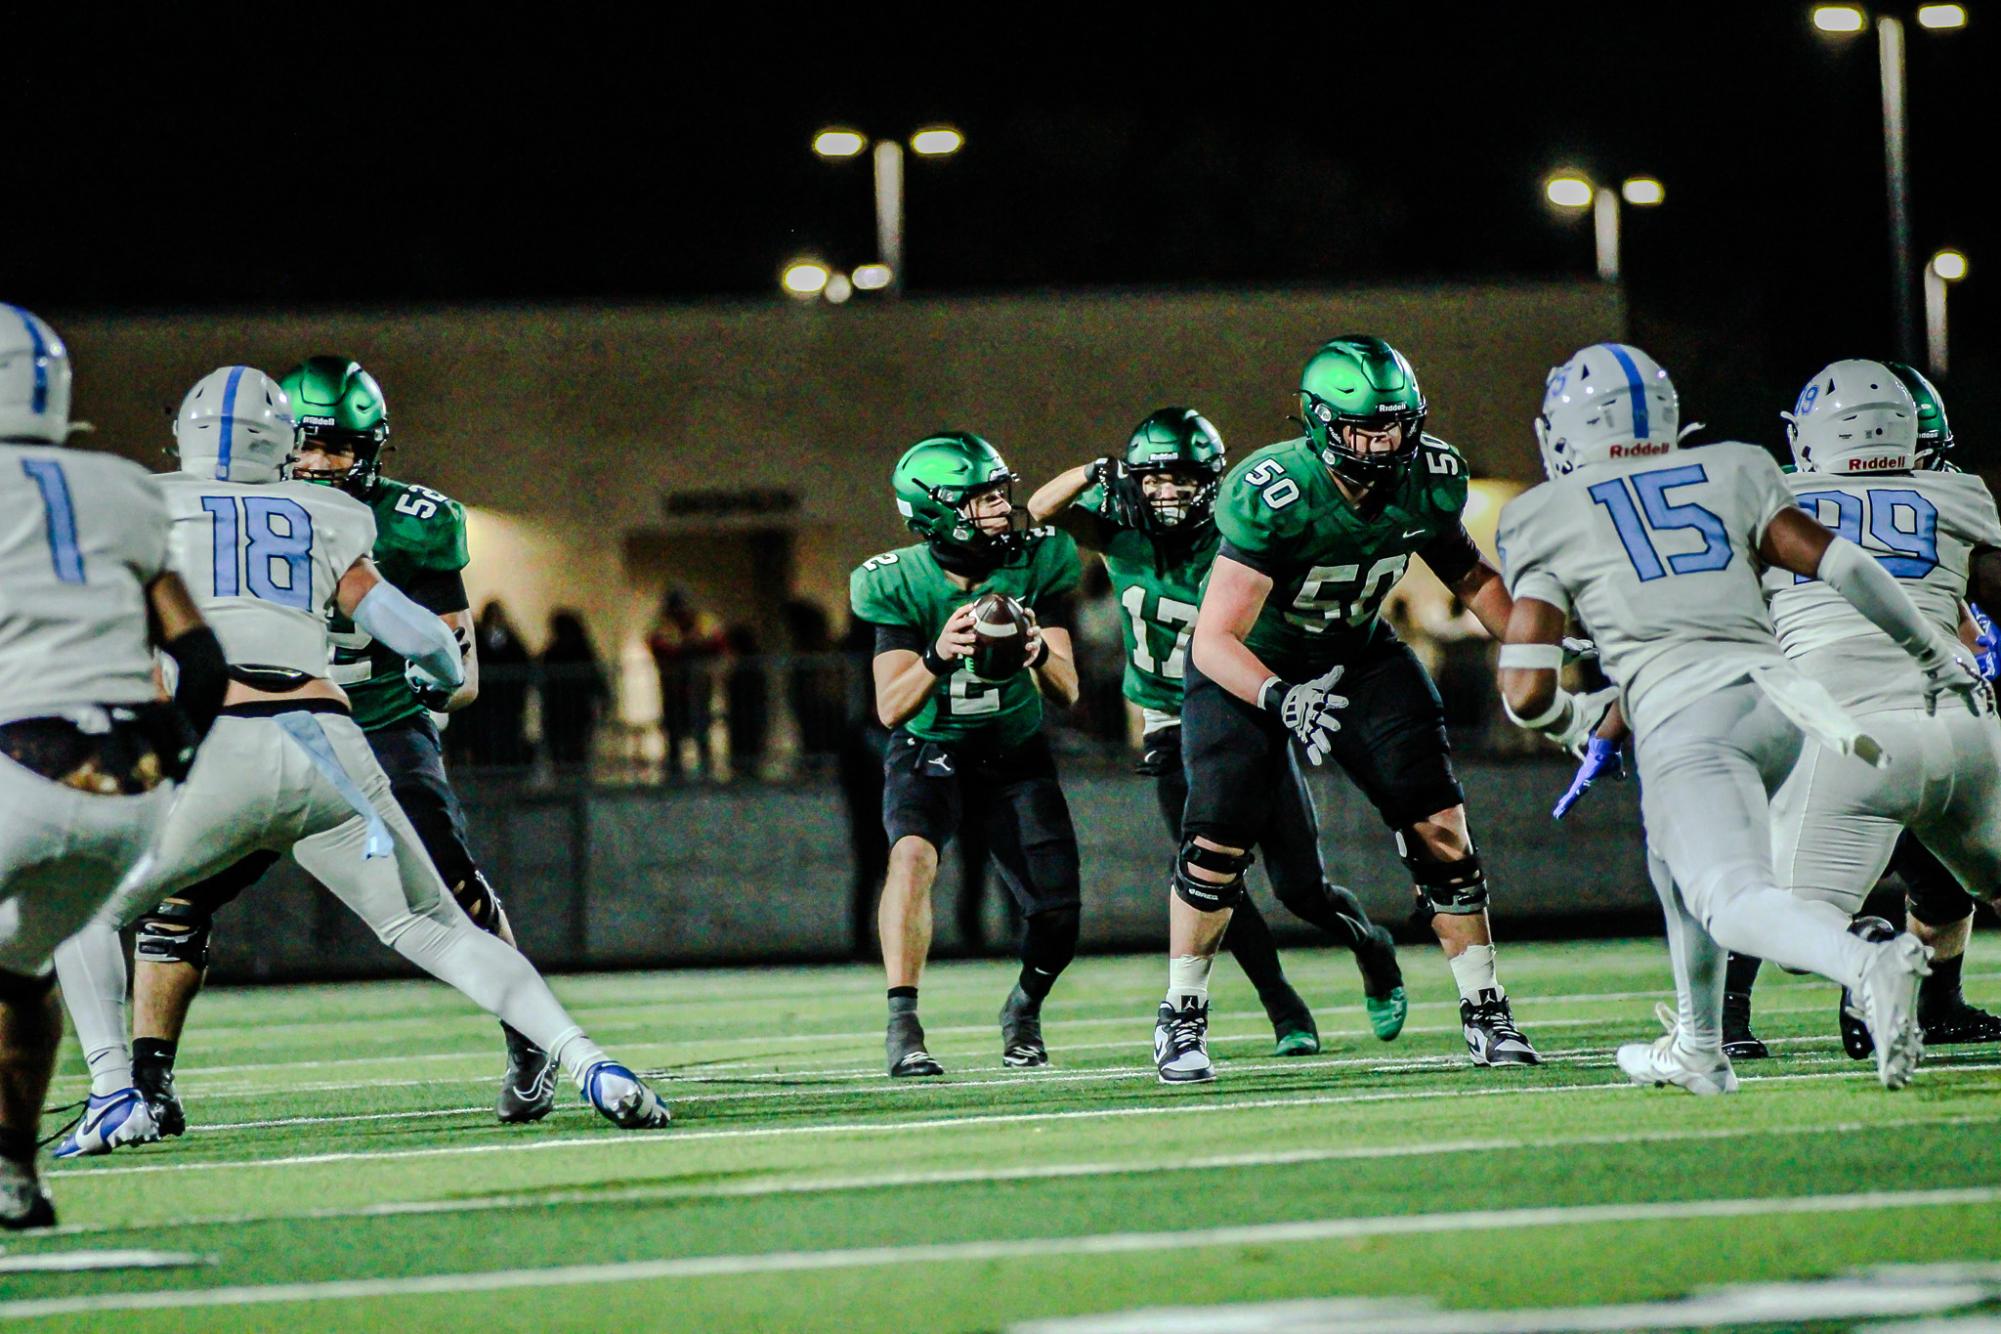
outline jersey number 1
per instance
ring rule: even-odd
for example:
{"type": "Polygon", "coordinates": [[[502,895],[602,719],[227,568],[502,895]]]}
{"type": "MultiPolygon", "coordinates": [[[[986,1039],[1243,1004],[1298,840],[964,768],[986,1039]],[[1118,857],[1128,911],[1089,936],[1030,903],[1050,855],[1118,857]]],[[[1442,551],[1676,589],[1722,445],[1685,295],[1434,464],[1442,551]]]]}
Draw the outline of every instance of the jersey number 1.
{"type": "Polygon", "coordinates": [[[79,546],[75,513],[66,477],[60,464],[52,460],[30,458],[21,460],[22,471],[35,483],[41,494],[46,516],[46,532],[53,565],[60,582],[77,584],[85,582],[83,559],[79,546]]]}
{"type": "Polygon", "coordinates": [[[201,506],[213,519],[212,565],[214,597],[233,597],[246,595],[304,612],[312,613],[311,580],[312,520],[305,508],[287,497],[203,496],[201,506]],[[239,532],[248,534],[247,544],[240,541],[239,532]]]}

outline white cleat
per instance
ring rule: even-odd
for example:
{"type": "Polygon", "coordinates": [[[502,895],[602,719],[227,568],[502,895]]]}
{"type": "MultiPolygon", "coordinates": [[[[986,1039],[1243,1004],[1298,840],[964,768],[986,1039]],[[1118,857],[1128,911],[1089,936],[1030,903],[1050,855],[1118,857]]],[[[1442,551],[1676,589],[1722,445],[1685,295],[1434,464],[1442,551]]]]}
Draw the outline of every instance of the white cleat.
{"type": "Polygon", "coordinates": [[[1160,1082],[1169,1084],[1207,1082],[1216,1078],[1205,1041],[1210,1007],[1206,1002],[1198,1005],[1190,1001],[1178,1009],[1163,1002],[1158,1009],[1154,1043],[1157,1073],[1160,1082]]]}
{"type": "Polygon", "coordinates": [[[1922,978],[1930,974],[1929,959],[1932,951],[1906,931],[1877,946],[1854,994],[1865,1014],[1874,1046],[1880,1081],[1886,1089],[1899,1089],[1909,1084],[1923,1053],[1923,1032],[1918,1020],[1918,995],[1922,978]]]}
{"type": "Polygon", "coordinates": [[[154,1116],[143,1094],[134,1086],[109,1095],[90,1095],[81,1116],[54,1151],[56,1159],[107,1154],[120,1147],[157,1141],[160,1135],[154,1116]]]}
{"type": "Polygon", "coordinates": [[[1663,1036],[1650,1043],[1635,1042],[1621,1045],[1616,1052],[1617,1065],[1637,1084],[1655,1087],[1676,1086],[1694,1094],[1705,1096],[1732,1093],[1738,1090],[1738,1082],[1728,1057],[1719,1050],[1711,1061],[1689,1052],[1679,1045],[1678,1017],[1664,1004],[1656,1004],[1656,1014],[1666,1031],[1663,1036]]]}

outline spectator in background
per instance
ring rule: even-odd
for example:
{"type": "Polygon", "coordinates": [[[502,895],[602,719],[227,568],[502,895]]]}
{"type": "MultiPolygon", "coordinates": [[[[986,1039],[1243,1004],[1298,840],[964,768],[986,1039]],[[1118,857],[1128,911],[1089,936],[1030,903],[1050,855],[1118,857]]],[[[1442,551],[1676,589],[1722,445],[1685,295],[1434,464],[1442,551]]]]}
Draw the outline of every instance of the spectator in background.
{"type": "Polygon", "coordinates": [[[725,687],[729,744],[732,776],[736,779],[760,778],[770,731],[769,686],[766,666],[756,631],[748,625],[736,625],[726,633],[725,641],[729,656],[725,687]]]}
{"type": "Polygon", "coordinates": [[[549,641],[540,658],[540,694],[543,740],[550,759],[557,772],[578,770],[590,764],[595,730],[611,698],[608,684],[581,617],[573,610],[558,610],[551,616],[549,641]]]}
{"type": "Polygon", "coordinates": [[[495,600],[487,602],[479,613],[474,632],[481,672],[481,689],[477,700],[458,715],[446,735],[448,749],[463,762],[476,766],[524,768],[532,763],[532,753],[524,731],[533,662],[530,654],[517,635],[502,604],[495,600]]]}
{"type": "Polygon", "coordinates": [[[684,744],[692,739],[696,747],[698,771],[703,778],[711,776],[713,760],[710,736],[715,663],[725,648],[721,624],[714,616],[694,607],[685,590],[675,586],[666,592],[658,619],[647,640],[659,678],[665,751],[665,773],[671,782],[682,774],[684,744]]]}
{"type": "Polygon", "coordinates": [[[836,755],[841,747],[847,707],[846,664],[833,659],[835,647],[826,611],[809,599],[793,599],[782,605],[781,614],[793,658],[787,669],[786,696],[798,731],[801,755],[810,762],[836,755]]]}

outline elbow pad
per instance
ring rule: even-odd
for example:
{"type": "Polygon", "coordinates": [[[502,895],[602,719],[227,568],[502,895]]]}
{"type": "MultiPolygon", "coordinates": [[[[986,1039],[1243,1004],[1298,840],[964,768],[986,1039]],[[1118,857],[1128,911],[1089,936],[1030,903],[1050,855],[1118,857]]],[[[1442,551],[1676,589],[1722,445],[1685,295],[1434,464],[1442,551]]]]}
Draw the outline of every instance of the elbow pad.
{"type": "Polygon", "coordinates": [[[1927,623],[1907,594],[1881,565],[1855,542],[1837,537],[1828,545],[1816,571],[1817,576],[1926,668],[1952,656],[1950,648],[1942,645],[1943,634],[1927,623]]]}
{"type": "Polygon", "coordinates": [[[162,647],[176,665],[175,703],[199,737],[206,737],[223,704],[228,681],[226,660],[216,636],[208,626],[202,625],[184,633],[162,647]]]}
{"type": "Polygon", "coordinates": [[[355,608],[353,619],[357,627],[427,673],[432,679],[456,689],[465,679],[459,647],[451,631],[436,614],[420,606],[386,581],[377,583],[355,608]]]}

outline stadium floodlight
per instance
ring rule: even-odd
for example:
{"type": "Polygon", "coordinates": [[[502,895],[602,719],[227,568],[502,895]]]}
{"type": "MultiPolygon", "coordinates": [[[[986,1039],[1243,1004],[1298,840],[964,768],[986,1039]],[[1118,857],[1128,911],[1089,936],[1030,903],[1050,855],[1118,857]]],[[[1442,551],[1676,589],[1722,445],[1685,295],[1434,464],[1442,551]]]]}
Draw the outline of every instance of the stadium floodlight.
{"type": "Polygon", "coordinates": [[[964,135],[958,130],[948,126],[931,126],[920,129],[911,136],[910,142],[911,150],[921,156],[932,157],[948,156],[960,150],[964,144],[964,135]]]}
{"type": "Polygon", "coordinates": [[[1941,379],[1948,373],[1947,300],[1949,285],[1965,279],[1970,269],[1966,254],[1955,249],[1947,248],[1936,252],[1926,266],[1923,278],[1923,298],[1926,332],[1926,353],[1931,373],[1941,379]]]}
{"type": "Polygon", "coordinates": [[[823,157],[833,159],[845,159],[857,156],[867,148],[868,142],[866,137],[855,131],[838,128],[830,128],[820,131],[813,139],[813,151],[823,157]]]}
{"type": "Polygon", "coordinates": [[[1627,204],[1645,207],[1656,206],[1663,203],[1665,195],[1664,185],[1657,179],[1647,176],[1634,176],[1626,179],[1621,188],[1621,196],[1627,204]]]}
{"type": "Polygon", "coordinates": [[[817,259],[799,258],[786,265],[782,275],[782,286],[787,293],[797,298],[808,300],[819,296],[826,288],[832,275],[828,267],[817,259]]]}
{"type": "Polygon", "coordinates": [[[1967,20],[1967,12],[1964,6],[1959,4],[1924,4],[1916,10],[1916,20],[1921,27],[1933,30],[1947,30],[1965,27],[1967,20]]]}
{"type": "Polygon", "coordinates": [[[850,279],[846,274],[836,271],[828,278],[821,295],[831,304],[844,304],[853,294],[855,289],[850,279]]]}
{"type": "Polygon", "coordinates": [[[1579,175],[1568,173],[1560,173],[1550,176],[1545,183],[1545,194],[1550,203],[1560,208],[1579,209],[1589,207],[1593,202],[1594,188],[1588,180],[1579,175]]]}
{"type": "Polygon", "coordinates": [[[1820,31],[1837,34],[1849,34],[1862,32],[1866,25],[1866,18],[1861,8],[1851,5],[1831,4],[1815,6],[1812,12],[1813,25],[1820,31]]]}
{"type": "Polygon", "coordinates": [[[874,291],[887,288],[893,280],[893,275],[888,265],[880,263],[868,263],[856,267],[851,276],[854,288],[865,291],[874,291]]]}

